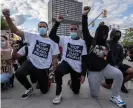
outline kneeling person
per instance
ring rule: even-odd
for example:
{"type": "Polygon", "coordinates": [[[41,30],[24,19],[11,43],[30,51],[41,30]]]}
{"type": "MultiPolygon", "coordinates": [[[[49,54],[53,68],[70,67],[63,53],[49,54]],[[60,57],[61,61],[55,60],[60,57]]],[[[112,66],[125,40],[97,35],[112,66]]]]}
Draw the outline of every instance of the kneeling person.
{"type": "Polygon", "coordinates": [[[8,9],[4,9],[3,12],[4,15],[11,31],[21,37],[25,39],[25,40],[29,45],[29,50],[28,54],[29,60],[22,64],[22,66],[16,71],[15,75],[18,81],[26,88],[26,92],[22,95],[22,99],[26,99],[27,98],[32,94],[33,90],[33,89],[26,76],[30,74],[32,73],[30,72],[34,72],[35,74],[40,87],[40,91],[44,94],[48,92],[48,73],[50,66],[52,62],[52,57],[53,59],[54,66],[56,69],[57,61],[56,62],[58,53],[59,55],[59,50],[58,45],[51,40],[47,35],[48,26],[46,22],[39,22],[38,26],[38,30],[39,34],[40,35],[27,32],[22,31],[17,28],[12,21],[10,17],[10,12],[8,9]]]}
{"type": "Polygon", "coordinates": [[[10,87],[13,87],[13,78],[14,80],[13,76],[14,78],[13,71],[13,66],[12,55],[13,49],[10,47],[8,39],[6,36],[1,36],[1,71],[0,78],[1,84],[7,84],[9,88],[10,87]]]}
{"type": "Polygon", "coordinates": [[[53,101],[53,103],[57,104],[60,103],[60,102],[62,98],[62,77],[66,74],[70,73],[71,78],[72,82],[72,84],[70,86],[74,94],[78,94],[80,90],[80,83],[83,83],[85,79],[86,70],[84,65],[83,60],[84,59],[86,54],[87,54],[86,48],[85,41],[80,38],[78,33],[79,29],[78,25],[74,24],[71,24],[70,27],[70,36],[60,36],[60,37],[56,35],[56,33],[61,21],[63,20],[63,17],[59,16],[56,20],[56,22],[51,31],[49,37],[54,41],[60,45],[63,49],[62,57],[62,61],[58,67],[57,68],[55,72],[56,88],[56,96],[53,101]]]}
{"type": "MultiPolygon", "coordinates": [[[[112,58],[109,59],[109,63],[113,66],[119,68],[123,74],[124,80],[123,78],[123,83],[121,87],[121,91],[125,93],[128,93],[128,91],[125,86],[124,83],[125,83],[133,78],[133,68],[127,65],[122,63],[124,58],[123,59],[124,55],[123,52],[123,48],[118,42],[121,36],[121,32],[119,30],[113,29],[110,35],[110,42],[109,40],[108,44],[112,53],[112,57],[111,55],[112,58]]],[[[105,79],[105,82],[102,83],[103,87],[110,89],[111,88],[113,83],[113,79],[105,79]]]]}

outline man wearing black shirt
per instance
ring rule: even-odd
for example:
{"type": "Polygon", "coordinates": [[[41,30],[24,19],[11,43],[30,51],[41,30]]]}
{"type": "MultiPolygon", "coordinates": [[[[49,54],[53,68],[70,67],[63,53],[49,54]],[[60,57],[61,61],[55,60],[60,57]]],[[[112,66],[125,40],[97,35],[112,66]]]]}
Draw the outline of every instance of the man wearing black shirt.
{"type": "Polygon", "coordinates": [[[91,38],[91,36],[88,29],[87,15],[90,10],[90,7],[85,7],[83,13],[82,20],[82,24],[83,36],[86,43],[88,54],[88,56],[85,62],[86,62],[86,66],[87,66],[89,71],[88,76],[89,85],[91,94],[93,97],[97,97],[99,92],[100,87],[102,80],[104,77],[114,79],[114,85],[112,89],[112,95],[110,99],[110,101],[111,101],[120,107],[126,107],[126,103],[121,99],[120,94],[120,89],[122,84],[123,78],[122,72],[118,69],[114,67],[109,64],[108,59],[110,59],[110,53],[111,53],[106,43],[107,43],[107,40],[109,31],[109,27],[105,25],[99,25],[97,29],[96,30],[94,39],[92,36],[91,38]],[[107,59],[103,58],[106,56],[107,56],[107,59]]]}
{"type": "MultiPolygon", "coordinates": [[[[110,39],[108,43],[108,44],[110,48],[111,55],[109,56],[112,57],[108,60],[111,65],[118,68],[122,71],[124,78],[123,85],[122,83],[121,91],[125,93],[128,93],[128,91],[124,85],[124,83],[125,83],[133,78],[133,68],[131,68],[131,67],[127,65],[122,63],[123,61],[124,56],[123,51],[123,49],[122,44],[121,46],[118,42],[121,36],[121,31],[114,29],[113,29],[110,34],[110,39]]],[[[113,80],[111,79],[106,79],[104,80],[106,81],[101,84],[106,88],[110,89],[113,83],[113,80]]]]}

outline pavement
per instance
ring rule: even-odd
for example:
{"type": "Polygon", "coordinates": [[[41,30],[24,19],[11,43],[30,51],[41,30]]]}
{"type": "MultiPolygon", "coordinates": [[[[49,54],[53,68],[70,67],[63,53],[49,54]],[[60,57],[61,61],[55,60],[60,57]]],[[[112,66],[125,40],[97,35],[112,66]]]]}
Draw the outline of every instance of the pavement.
{"type": "MultiPolygon", "coordinates": [[[[90,93],[88,84],[87,79],[86,79],[85,83],[81,86],[81,90],[79,95],[74,95],[71,90],[67,84],[67,82],[71,76],[67,75],[63,77],[63,99],[61,103],[57,105],[52,104],[52,99],[54,98],[55,94],[55,84],[53,83],[48,93],[44,95],[40,93],[40,91],[36,89],[35,90],[35,85],[33,85],[34,89],[34,91],[33,95],[29,98],[25,100],[22,100],[21,97],[25,90],[19,83],[19,82],[15,80],[15,86],[14,88],[9,90],[5,90],[1,92],[1,108],[118,108],[117,106],[109,101],[109,99],[111,95],[111,90],[108,90],[102,87],[100,89],[100,95],[98,99],[95,99],[90,96],[90,93]]],[[[129,91],[129,93],[127,94],[121,93],[122,98],[127,104],[127,108],[133,108],[133,81],[130,81],[126,86],[128,87],[129,91]]],[[[126,60],[123,62],[131,66],[133,66],[133,62],[129,62],[126,60]]]]}

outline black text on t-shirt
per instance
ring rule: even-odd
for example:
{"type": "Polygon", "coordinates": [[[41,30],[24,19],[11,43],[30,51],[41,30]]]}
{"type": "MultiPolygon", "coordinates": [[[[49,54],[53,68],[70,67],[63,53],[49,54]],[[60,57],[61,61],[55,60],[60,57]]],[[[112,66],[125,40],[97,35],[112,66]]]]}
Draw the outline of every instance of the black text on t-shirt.
{"type": "Polygon", "coordinates": [[[81,54],[82,54],[83,46],[77,45],[73,45],[69,43],[68,43],[67,47],[66,58],[72,59],[75,60],[80,60],[81,54]]]}
{"type": "Polygon", "coordinates": [[[48,54],[50,49],[50,45],[39,41],[37,40],[33,51],[32,54],[33,54],[42,58],[48,59],[46,58],[48,58],[48,54]]]}

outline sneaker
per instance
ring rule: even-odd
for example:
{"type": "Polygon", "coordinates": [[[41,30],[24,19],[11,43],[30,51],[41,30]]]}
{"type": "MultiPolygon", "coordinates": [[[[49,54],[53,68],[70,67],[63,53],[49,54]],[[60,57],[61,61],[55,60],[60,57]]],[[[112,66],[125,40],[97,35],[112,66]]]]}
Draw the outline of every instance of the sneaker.
{"type": "Polygon", "coordinates": [[[123,101],[122,100],[120,96],[115,97],[117,96],[112,96],[110,99],[111,103],[112,102],[121,108],[126,108],[126,103],[123,101]]]}
{"type": "Polygon", "coordinates": [[[128,91],[124,84],[123,84],[121,88],[121,91],[124,93],[128,93],[128,91]]]}
{"type": "Polygon", "coordinates": [[[28,88],[30,89],[26,90],[24,94],[23,94],[21,99],[26,99],[31,96],[33,92],[33,88],[28,88]]]}
{"type": "Polygon", "coordinates": [[[62,93],[61,93],[53,99],[53,104],[59,104],[61,102],[62,98],[62,93]]]}

